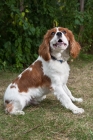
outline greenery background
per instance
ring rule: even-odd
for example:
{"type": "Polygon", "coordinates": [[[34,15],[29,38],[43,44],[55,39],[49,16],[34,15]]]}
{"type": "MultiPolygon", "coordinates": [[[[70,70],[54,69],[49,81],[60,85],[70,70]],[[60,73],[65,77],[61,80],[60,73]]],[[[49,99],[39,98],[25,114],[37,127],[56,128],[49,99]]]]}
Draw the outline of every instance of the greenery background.
{"type": "Polygon", "coordinates": [[[84,3],[84,9],[80,8],[80,4],[82,0],[29,0],[2,0],[0,3],[0,140],[26,140],[24,139],[33,140],[93,140],[93,78],[93,19],[93,0],[86,0],[84,3]],[[68,110],[62,107],[60,103],[56,99],[53,95],[49,95],[40,105],[36,106],[32,106],[25,109],[25,116],[16,116],[6,115],[4,111],[3,100],[2,101],[3,95],[7,86],[18,74],[13,71],[18,71],[26,67],[30,64],[37,58],[38,52],[38,48],[41,43],[43,36],[47,30],[55,26],[61,26],[66,27],[73,31],[77,40],[78,40],[82,47],[82,52],[79,57],[83,59],[78,59],[72,63],[70,62],[71,69],[70,78],[69,76],[68,86],[72,92],[73,95],[77,97],[81,97],[85,100],[82,104],[74,103],[78,106],[84,108],[85,113],[81,115],[74,115],[68,110]],[[14,72],[7,71],[7,69],[11,70],[14,72]],[[6,69],[6,72],[2,71],[6,69]]]}
{"type": "MultiPolygon", "coordinates": [[[[80,2],[83,0],[70,0],[72,1],[66,0],[35,0],[4,0],[0,1],[0,69],[8,69],[12,68],[12,70],[19,70],[23,68],[28,66],[30,64],[37,58],[38,54],[38,48],[41,42],[46,31],[54,26],[61,26],[66,27],[73,31],[74,34],[76,38],[80,43],[82,47],[82,51],[85,53],[93,53],[93,4],[93,0],[86,0],[84,3],[84,9],[80,8],[80,2]]],[[[83,55],[83,58],[87,56],[83,55]]]]}

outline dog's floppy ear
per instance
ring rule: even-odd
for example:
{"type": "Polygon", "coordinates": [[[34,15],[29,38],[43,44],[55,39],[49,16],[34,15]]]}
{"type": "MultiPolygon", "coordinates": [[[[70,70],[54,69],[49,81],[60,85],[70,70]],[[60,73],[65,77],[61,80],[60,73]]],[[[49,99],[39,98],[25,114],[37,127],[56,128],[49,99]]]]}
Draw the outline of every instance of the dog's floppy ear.
{"type": "Polygon", "coordinates": [[[73,58],[76,58],[77,57],[79,53],[81,48],[80,44],[76,41],[72,32],[70,31],[68,32],[70,33],[69,36],[70,41],[69,39],[70,43],[70,53],[73,58]]]}
{"type": "Polygon", "coordinates": [[[49,61],[51,58],[50,52],[50,48],[49,44],[50,46],[49,42],[48,33],[48,31],[44,37],[43,41],[39,48],[39,55],[43,57],[42,58],[46,61],[49,61]]]}

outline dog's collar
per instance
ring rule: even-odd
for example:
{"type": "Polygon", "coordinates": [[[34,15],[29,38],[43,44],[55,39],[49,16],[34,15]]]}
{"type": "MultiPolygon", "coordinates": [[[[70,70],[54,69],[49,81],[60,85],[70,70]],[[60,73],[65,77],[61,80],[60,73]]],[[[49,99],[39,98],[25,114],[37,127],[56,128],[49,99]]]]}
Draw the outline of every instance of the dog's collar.
{"type": "Polygon", "coordinates": [[[53,56],[51,55],[51,57],[52,59],[60,62],[61,63],[65,62],[62,60],[58,60],[53,56]]]}

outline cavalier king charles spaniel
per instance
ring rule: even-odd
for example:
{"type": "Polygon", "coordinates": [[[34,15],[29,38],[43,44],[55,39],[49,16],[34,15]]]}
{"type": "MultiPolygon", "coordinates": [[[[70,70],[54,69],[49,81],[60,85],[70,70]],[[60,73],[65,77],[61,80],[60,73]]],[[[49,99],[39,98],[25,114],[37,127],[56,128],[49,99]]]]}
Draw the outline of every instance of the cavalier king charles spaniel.
{"type": "Polygon", "coordinates": [[[39,55],[36,61],[33,63],[18,76],[7,88],[4,95],[4,98],[5,112],[11,114],[16,114],[14,115],[20,114],[24,115],[25,114],[23,110],[26,106],[33,104],[37,104],[44,99],[45,99],[47,94],[49,93],[53,93],[61,103],[64,107],[70,110],[75,114],[80,114],[84,112],[85,111],[81,108],[77,107],[73,102],[77,101],[78,102],[83,102],[82,98],[75,98],[71,93],[66,84],[68,79],[70,69],[67,60],[69,57],[69,53],[75,59],[78,55],[80,51],[80,47],[79,43],[75,41],[73,33],[68,29],[67,28],[59,27],[55,27],[55,28],[48,30],[46,34],[44,36],[43,41],[39,48],[39,55]]]}

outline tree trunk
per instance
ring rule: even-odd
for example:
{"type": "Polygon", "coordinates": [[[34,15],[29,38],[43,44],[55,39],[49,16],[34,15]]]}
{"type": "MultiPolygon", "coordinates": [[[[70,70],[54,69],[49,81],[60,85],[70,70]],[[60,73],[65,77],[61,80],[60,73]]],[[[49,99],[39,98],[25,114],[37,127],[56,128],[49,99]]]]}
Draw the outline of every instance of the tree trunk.
{"type": "Polygon", "coordinates": [[[83,12],[84,10],[84,0],[80,0],[80,11],[83,12]]]}
{"type": "Polygon", "coordinates": [[[20,0],[20,12],[24,11],[24,0],[20,0]]]}
{"type": "MultiPolygon", "coordinates": [[[[83,12],[84,12],[84,0],[79,0],[80,1],[80,11],[82,13],[82,16],[83,16],[83,12]]],[[[84,26],[83,25],[80,26],[80,31],[79,31],[79,39],[81,36],[84,29],[84,26]]],[[[82,18],[83,18],[83,17],[82,18]]]]}

